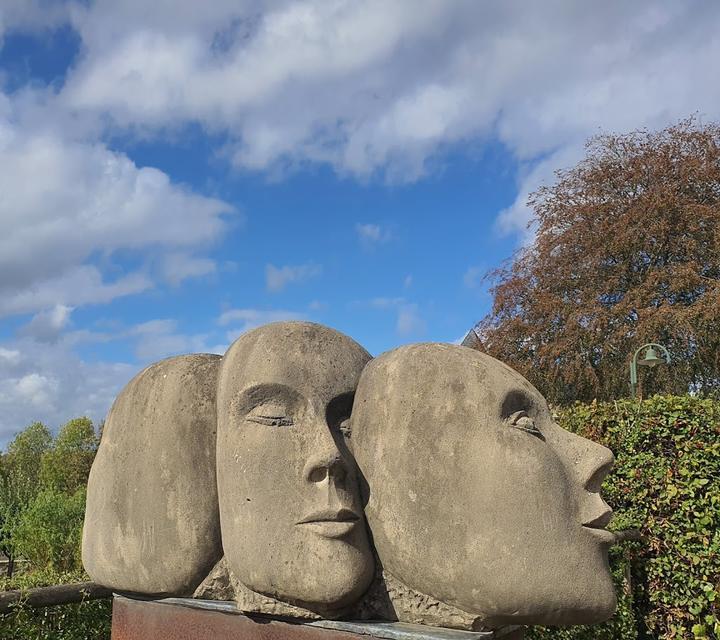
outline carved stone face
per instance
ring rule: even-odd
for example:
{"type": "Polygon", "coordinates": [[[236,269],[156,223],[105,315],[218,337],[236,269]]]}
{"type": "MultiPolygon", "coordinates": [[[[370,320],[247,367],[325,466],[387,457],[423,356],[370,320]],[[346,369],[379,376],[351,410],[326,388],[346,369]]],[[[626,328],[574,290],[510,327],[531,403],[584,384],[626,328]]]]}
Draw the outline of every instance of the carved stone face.
{"type": "Polygon", "coordinates": [[[374,572],[358,490],[355,464],[345,445],[343,431],[351,410],[356,384],[370,355],[350,338],[330,329],[310,323],[289,322],[267,325],[241,336],[224,355],[218,387],[217,481],[223,545],[229,568],[242,583],[254,591],[317,611],[338,609],[353,603],[367,588],[374,572]]]}
{"type": "Polygon", "coordinates": [[[369,492],[366,513],[382,568],[413,589],[474,615],[491,627],[516,623],[570,624],[601,621],[612,614],[616,603],[607,560],[607,549],[613,538],[604,528],[611,512],[597,492],[614,458],[608,449],[564,430],[554,422],[544,399],[522,376],[493,358],[464,347],[436,344],[406,346],[378,357],[366,367],[357,390],[352,422],[352,447],[369,492]]]}

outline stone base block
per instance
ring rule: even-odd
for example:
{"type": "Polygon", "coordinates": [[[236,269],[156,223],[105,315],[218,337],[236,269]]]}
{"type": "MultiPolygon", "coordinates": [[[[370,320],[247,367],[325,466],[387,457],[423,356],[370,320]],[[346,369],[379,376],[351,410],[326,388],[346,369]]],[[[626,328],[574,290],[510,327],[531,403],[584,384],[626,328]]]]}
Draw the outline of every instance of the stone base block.
{"type": "Polygon", "coordinates": [[[113,603],[112,640],[369,640],[368,636],[385,640],[522,640],[522,628],[509,629],[496,632],[471,632],[400,623],[378,622],[350,622],[325,620],[309,622],[292,621],[263,616],[247,616],[240,613],[231,602],[224,602],[171,598],[160,600],[139,600],[116,595],[113,603]]]}

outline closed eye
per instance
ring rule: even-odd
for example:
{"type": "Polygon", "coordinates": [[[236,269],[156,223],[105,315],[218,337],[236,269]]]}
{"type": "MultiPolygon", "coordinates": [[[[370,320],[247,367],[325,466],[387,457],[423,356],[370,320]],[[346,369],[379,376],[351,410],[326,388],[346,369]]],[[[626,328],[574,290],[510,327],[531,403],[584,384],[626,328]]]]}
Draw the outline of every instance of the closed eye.
{"type": "Polygon", "coordinates": [[[544,440],[544,436],[536,424],[534,420],[525,410],[515,412],[508,417],[508,424],[512,427],[529,433],[544,440]]]}
{"type": "Polygon", "coordinates": [[[253,414],[247,416],[248,421],[264,425],[276,427],[292,426],[294,424],[292,418],[285,416],[253,414]]]}

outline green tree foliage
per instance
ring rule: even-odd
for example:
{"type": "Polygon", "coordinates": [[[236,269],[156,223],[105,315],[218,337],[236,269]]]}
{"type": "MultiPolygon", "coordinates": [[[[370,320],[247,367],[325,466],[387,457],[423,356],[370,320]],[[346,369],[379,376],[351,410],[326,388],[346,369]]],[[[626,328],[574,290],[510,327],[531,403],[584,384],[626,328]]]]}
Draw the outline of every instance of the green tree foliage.
{"type": "Polygon", "coordinates": [[[628,367],[631,353],[644,342],[658,342],[670,349],[673,365],[643,372],[641,381],[647,396],[654,392],[687,393],[689,389],[720,393],[720,155],[720,124],[702,124],[692,117],[659,132],[637,131],[622,135],[600,135],[588,141],[586,158],[573,168],[558,172],[556,182],[531,194],[529,204],[533,210],[537,234],[534,243],[518,252],[512,263],[492,273],[494,300],[492,310],[476,327],[481,349],[523,373],[552,402],[566,404],[575,401],[608,400],[628,394],[628,367]]]}
{"type": "Polygon", "coordinates": [[[16,436],[8,446],[7,452],[0,457],[0,549],[9,561],[7,573],[13,575],[15,555],[15,533],[20,523],[23,513],[41,489],[41,481],[40,474],[43,456],[49,451],[52,443],[52,436],[46,426],[36,421],[16,436]]]}
{"type": "MultiPolygon", "coordinates": [[[[54,440],[45,425],[35,423],[19,433],[0,457],[0,538],[11,557],[19,556],[29,561],[29,569],[4,579],[0,578],[0,589],[19,589],[89,580],[82,568],[80,555],[85,503],[85,486],[98,443],[91,420],[79,417],[63,426],[54,440]]],[[[11,640],[85,640],[89,638],[109,638],[111,601],[107,600],[43,608],[33,608],[20,604],[9,613],[0,616],[0,638],[11,640]]]]}
{"type": "MultiPolygon", "coordinates": [[[[603,485],[603,496],[616,511],[611,528],[620,529],[639,528],[644,540],[627,542],[611,549],[611,562],[619,599],[619,610],[612,620],[600,625],[562,629],[533,628],[527,640],[710,640],[720,636],[720,401],[690,397],[660,396],[639,403],[628,400],[603,403],[578,404],[558,409],[556,417],[565,428],[608,446],[616,454],[616,464],[603,485]]],[[[0,579],[0,590],[84,580],[82,573],[62,574],[50,567],[67,567],[77,561],[84,497],[82,489],[72,494],[48,487],[37,493],[24,515],[20,529],[23,553],[33,558],[36,570],[12,580],[0,579]]],[[[0,637],[11,639],[39,638],[77,640],[87,638],[109,637],[110,607],[107,601],[34,610],[23,606],[0,618],[0,637]]],[[[24,445],[19,449],[49,451],[41,430],[34,426],[34,437],[22,437],[21,443],[40,442],[37,448],[24,445]]],[[[34,456],[27,457],[31,464],[38,465],[34,456]]]]}
{"type": "Polygon", "coordinates": [[[72,495],[53,488],[45,488],[39,493],[23,512],[14,534],[14,546],[18,554],[30,561],[31,566],[63,572],[77,571],[82,569],[81,554],[81,538],[85,507],[85,487],[80,486],[72,495]]]}
{"type": "Polygon", "coordinates": [[[645,538],[638,542],[626,542],[612,550],[611,558],[620,600],[619,613],[609,622],[601,625],[566,629],[533,629],[528,640],[641,640],[653,638],[707,640],[720,637],[720,401],[689,397],[659,396],[640,403],[627,400],[611,403],[577,404],[559,411],[557,418],[565,428],[608,446],[616,454],[616,464],[603,485],[603,497],[616,510],[611,529],[639,528],[645,538]]]}
{"type": "Polygon", "coordinates": [[[65,570],[78,566],[79,534],[72,537],[73,526],[79,531],[82,525],[82,511],[84,507],[84,490],[98,444],[92,421],[84,417],[71,420],[61,428],[55,440],[46,426],[40,423],[34,423],[18,434],[0,457],[0,549],[10,560],[7,573],[12,576],[15,556],[19,552],[38,567],[50,566],[65,570]],[[76,518],[79,507],[81,516],[76,518]]]}
{"type": "Polygon", "coordinates": [[[93,425],[90,419],[83,417],[69,421],[61,428],[52,448],[43,455],[41,463],[41,481],[44,487],[50,487],[59,492],[73,493],[79,488],[85,486],[99,441],[95,433],[93,425]]]}

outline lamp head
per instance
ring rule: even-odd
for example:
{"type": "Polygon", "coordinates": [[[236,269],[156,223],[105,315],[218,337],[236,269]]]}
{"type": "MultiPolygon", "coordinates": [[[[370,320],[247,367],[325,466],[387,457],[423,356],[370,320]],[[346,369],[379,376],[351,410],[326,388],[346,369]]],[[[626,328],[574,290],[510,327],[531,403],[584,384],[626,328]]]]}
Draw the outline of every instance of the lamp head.
{"type": "Polygon", "coordinates": [[[647,366],[651,368],[658,364],[665,362],[662,358],[660,358],[655,350],[651,345],[646,349],[642,358],[638,361],[638,365],[647,366]]]}

